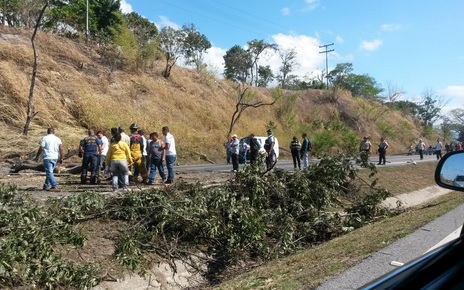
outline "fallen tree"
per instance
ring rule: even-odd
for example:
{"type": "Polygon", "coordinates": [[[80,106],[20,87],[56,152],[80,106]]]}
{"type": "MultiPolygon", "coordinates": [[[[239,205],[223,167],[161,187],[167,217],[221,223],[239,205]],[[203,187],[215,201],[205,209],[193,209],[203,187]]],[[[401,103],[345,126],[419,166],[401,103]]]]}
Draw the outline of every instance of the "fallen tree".
{"type": "MultiPolygon", "coordinates": [[[[27,160],[23,161],[18,161],[14,163],[10,169],[10,173],[19,173],[20,171],[27,170],[32,170],[36,171],[45,172],[44,166],[43,163],[30,160],[27,160]]],[[[75,164],[60,164],[55,167],[54,172],[59,174],[63,173],[76,174],[80,174],[82,170],[82,168],[81,164],[77,164],[73,163],[75,164]]]]}

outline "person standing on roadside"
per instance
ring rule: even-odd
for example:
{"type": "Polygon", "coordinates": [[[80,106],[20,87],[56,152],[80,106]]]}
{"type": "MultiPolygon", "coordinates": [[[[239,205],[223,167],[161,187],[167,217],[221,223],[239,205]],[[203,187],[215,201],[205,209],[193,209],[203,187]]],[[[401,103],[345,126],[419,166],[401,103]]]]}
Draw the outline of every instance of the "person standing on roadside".
{"type": "Polygon", "coordinates": [[[230,136],[226,139],[228,140],[224,143],[224,146],[226,150],[226,161],[227,165],[229,165],[231,161],[230,144],[232,142],[232,138],[230,136]]]}
{"type": "Polygon", "coordinates": [[[268,129],[267,132],[268,136],[265,141],[264,148],[267,154],[266,155],[266,164],[267,170],[269,170],[274,166],[275,162],[275,153],[274,149],[275,143],[275,138],[271,129],[268,129]]]}
{"type": "Polygon", "coordinates": [[[39,144],[39,148],[35,157],[35,161],[39,161],[38,160],[41,154],[43,155],[43,164],[46,175],[45,181],[43,186],[43,190],[55,191],[59,189],[57,189],[57,183],[54,174],[54,169],[57,163],[62,163],[64,154],[64,151],[61,139],[54,135],[54,129],[48,127],[46,136],[42,138],[39,144]]]}
{"type": "Polygon", "coordinates": [[[104,135],[103,135],[102,131],[98,131],[96,134],[99,139],[100,139],[102,143],[101,147],[101,151],[99,163],[99,170],[104,170],[106,166],[105,165],[105,161],[106,157],[109,147],[109,142],[108,138],[104,135]]]}
{"type": "Polygon", "coordinates": [[[437,138],[437,142],[435,146],[435,153],[437,157],[437,161],[438,160],[442,158],[442,150],[443,146],[441,141],[438,139],[437,138]]]}
{"type": "Polygon", "coordinates": [[[311,143],[308,137],[307,138],[307,133],[303,133],[302,135],[303,141],[301,149],[301,157],[303,161],[303,169],[306,169],[309,165],[310,156],[310,152],[312,148],[311,143]]]}
{"type": "Polygon", "coordinates": [[[247,156],[249,149],[250,151],[250,146],[246,143],[244,139],[242,138],[239,143],[239,163],[245,165],[247,162],[247,156]]]}
{"type": "Polygon", "coordinates": [[[425,144],[422,139],[420,139],[418,144],[417,145],[418,150],[420,158],[420,160],[423,160],[423,156],[426,144],[425,146],[425,144]]]}
{"type": "Polygon", "coordinates": [[[98,175],[97,176],[99,166],[98,162],[101,151],[102,142],[95,134],[93,129],[88,129],[88,136],[80,141],[80,154],[83,155],[81,177],[81,184],[85,184],[87,181],[87,174],[90,169],[91,174],[90,184],[96,184],[98,175]]]}
{"type": "Polygon", "coordinates": [[[148,184],[152,185],[156,184],[154,182],[156,174],[157,169],[162,180],[161,183],[164,183],[166,180],[163,163],[165,158],[164,143],[163,141],[159,140],[159,135],[156,131],[150,134],[150,139],[151,141],[147,150],[148,156],[148,161],[150,170],[149,175],[149,180],[148,184]]]}
{"type": "Polygon", "coordinates": [[[370,154],[372,145],[370,141],[369,141],[367,136],[365,136],[361,142],[360,144],[359,151],[361,152],[365,152],[366,154],[370,154]]]}
{"type": "Polygon", "coordinates": [[[162,134],[165,136],[164,145],[165,154],[167,171],[168,171],[168,176],[166,182],[165,180],[165,184],[172,184],[174,181],[174,177],[175,173],[174,170],[174,166],[176,159],[176,154],[177,156],[176,149],[175,140],[174,136],[170,133],[170,130],[168,126],[164,126],[162,129],[162,134]]]}
{"type": "Polygon", "coordinates": [[[301,144],[296,136],[294,136],[292,141],[291,142],[289,147],[291,152],[292,157],[294,166],[294,169],[296,169],[298,163],[298,169],[302,170],[301,169],[301,161],[300,157],[301,151],[301,144]]]}
{"type": "Polygon", "coordinates": [[[230,143],[229,144],[229,149],[234,172],[237,172],[239,168],[239,159],[239,141],[236,134],[233,134],[231,137],[232,139],[230,143]]]}
{"type": "Polygon", "coordinates": [[[142,175],[142,183],[147,183],[148,178],[148,174],[143,159],[144,143],[142,137],[138,132],[138,126],[136,123],[132,123],[129,128],[131,133],[130,138],[130,146],[131,155],[133,160],[134,168],[133,182],[137,182],[138,175],[142,175]]]}
{"type": "Polygon", "coordinates": [[[250,134],[250,142],[249,147],[250,145],[250,152],[249,150],[250,156],[250,164],[255,164],[259,157],[259,150],[261,149],[261,145],[257,139],[254,134],[250,134]]]}
{"type": "Polygon", "coordinates": [[[122,125],[121,124],[118,128],[118,133],[120,133],[121,137],[121,141],[125,142],[130,148],[130,138],[125,132],[125,127],[122,125]]]}
{"type": "Polygon", "coordinates": [[[143,150],[142,154],[143,158],[142,159],[143,163],[148,173],[149,166],[148,168],[148,164],[147,155],[148,157],[147,151],[148,145],[148,141],[144,134],[144,131],[140,129],[139,131],[138,129],[138,135],[139,133],[141,137],[143,142],[143,150]]]}
{"type": "Polygon", "coordinates": [[[381,164],[385,165],[386,163],[386,155],[387,149],[389,146],[389,145],[386,140],[382,137],[378,146],[379,159],[379,163],[376,165],[381,165],[381,164]]]}
{"type": "Polygon", "coordinates": [[[123,189],[127,189],[129,185],[129,167],[133,162],[130,151],[129,146],[125,142],[121,141],[121,133],[117,133],[113,136],[114,140],[111,144],[105,161],[106,165],[106,173],[112,172],[112,185],[113,191],[117,191],[121,180],[119,180],[122,176],[122,185],[123,189]]]}

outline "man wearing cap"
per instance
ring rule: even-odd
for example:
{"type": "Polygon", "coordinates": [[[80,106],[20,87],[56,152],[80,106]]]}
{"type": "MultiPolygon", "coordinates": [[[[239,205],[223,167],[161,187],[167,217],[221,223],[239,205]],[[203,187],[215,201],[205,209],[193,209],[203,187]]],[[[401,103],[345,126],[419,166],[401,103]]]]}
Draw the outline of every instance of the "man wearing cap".
{"type": "Polygon", "coordinates": [[[264,148],[267,154],[266,157],[266,165],[268,170],[272,168],[275,162],[275,153],[274,151],[275,139],[273,135],[273,133],[271,129],[268,129],[267,132],[268,136],[265,141],[264,148]]]}
{"type": "Polygon", "coordinates": [[[369,141],[367,136],[365,136],[361,142],[360,145],[359,150],[360,152],[364,152],[368,154],[372,151],[371,150],[372,145],[370,141],[369,141]]]}
{"type": "Polygon", "coordinates": [[[143,159],[144,143],[142,137],[138,132],[138,125],[134,122],[130,127],[131,134],[130,139],[130,149],[131,155],[133,159],[135,169],[134,172],[133,181],[137,181],[138,174],[142,175],[142,182],[147,184],[148,178],[148,174],[143,159]]]}
{"type": "Polygon", "coordinates": [[[232,163],[234,172],[237,172],[239,168],[238,158],[239,154],[239,141],[236,134],[233,134],[231,137],[232,139],[229,145],[229,149],[231,156],[232,163]]]}
{"type": "Polygon", "coordinates": [[[176,159],[177,154],[176,151],[175,139],[174,137],[170,132],[170,130],[168,126],[164,126],[162,129],[162,134],[165,136],[163,149],[165,150],[166,165],[168,173],[168,176],[166,181],[165,182],[166,185],[172,184],[174,181],[174,177],[175,173],[174,170],[174,166],[176,159]]]}

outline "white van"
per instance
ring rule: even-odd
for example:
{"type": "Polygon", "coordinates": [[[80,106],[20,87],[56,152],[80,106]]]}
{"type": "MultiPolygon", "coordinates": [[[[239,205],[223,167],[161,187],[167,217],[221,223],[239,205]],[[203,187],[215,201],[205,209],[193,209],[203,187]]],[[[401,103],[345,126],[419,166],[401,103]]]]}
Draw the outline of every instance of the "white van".
{"type": "MultiPolygon", "coordinates": [[[[265,153],[265,149],[264,148],[265,140],[269,137],[255,136],[256,140],[257,139],[261,146],[260,151],[261,152],[265,153]]],[[[277,137],[274,136],[275,141],[274,148],[275,154],[277,160],[279,157],[279,142],[277,138],[277,137]]],[[[240,143],[243,139],[245,143],[250,144],[250,137],[248,136],[240,139],[240,143]]],[[[247,154],[247,158],[249,161],[249,154],[247,154]]]]}

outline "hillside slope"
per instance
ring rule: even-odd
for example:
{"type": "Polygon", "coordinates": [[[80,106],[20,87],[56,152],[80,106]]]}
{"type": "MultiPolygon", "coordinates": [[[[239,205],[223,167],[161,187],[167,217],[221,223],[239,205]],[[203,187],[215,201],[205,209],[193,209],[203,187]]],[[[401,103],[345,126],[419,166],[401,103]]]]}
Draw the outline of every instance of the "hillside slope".
{"type": "MultiPolygon", "coordinates": [[[[22,155],[35,149],[47,126],[54,126],[58,136],[62,137],[66,148],[76,148],[79,140],[85,135],[85,129],[91,127],[108,133],[110,128],[122,124],[127,127],[135,122],[147,133],[161,130],[161,126],[168,125],[176,138],[180,163],[201,161],[199,156],[203,154],[214,160],[222,162],[224,155],[223,145],[238,95],[237,85],[228,81],[217,79],[208,73],[175,67],[170,79],[161,77],[164,61],[156,61],[144,72],[128,70],[120,58],[117,51],[40,32],[36,41],[38,47],[39,61],[34,103],[37,114],[32,123],[29,136],[20,135],[25,122],[33,56],[30,40],[31,31],[6,28],[2,27],[0,31],[0,132],[6,137],[0,147],[0,159],[22,155]]],[[[402,152],[420,136],[420,131],[414,121],[376,102],[355,98],[345,92],[308,90],[296,92],[282,92],[283,96],[274,106],[265,106],[244,112],[234,131],[241,137],[253,133],[263,135],[269,126],[273,127],[282,147],[286,148],[292,137],[307,131],[318,154],[356,147],[362,135],[370,135],[374,146],[381,136],[385,136],[391,145],[391,153],[402,152]]],[[[268,102],[272,101],[272,90],[252,87],[253,99],[268,102]]]]}

